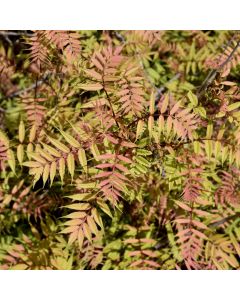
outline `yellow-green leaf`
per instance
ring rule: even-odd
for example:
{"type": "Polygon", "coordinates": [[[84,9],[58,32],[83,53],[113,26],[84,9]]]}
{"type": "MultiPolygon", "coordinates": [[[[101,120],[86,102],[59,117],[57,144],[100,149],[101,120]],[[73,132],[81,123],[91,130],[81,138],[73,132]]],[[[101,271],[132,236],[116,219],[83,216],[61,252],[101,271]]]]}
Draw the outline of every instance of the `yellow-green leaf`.
{"type": "Polygon", "coordinates": [[[42,164],[36,161],[27,161],[23,163],[23,166],[31,168],[37,168],[42,166],[42,164]]]}
{"type": "Polygon", "coordinates": [[[240,107],[240,102],[236,102],[232,104],[228,106],[227,107],[227,111],[229,112],[240,107]]]}
{"type": "Polygon", "coordinates": [[[153,116],[150,116],[148,119],[148,124],[149,136],[152,137],[153,128],[154,124],[154,120],[153,116]]]}
{"type": "Polygon", "coordinates": [[[66,206],[66,208],[77,210],[84,210],[82,211],[89,209],[91,207],[89,203],[78,203],[74,204],[71,204],[66,206]]]}
{"type": "Polygon", "coordinates": [[[84,223],[82,227],[83,231],[84,234],[89,241],[90,242],[92,242],[92,236],[91,231],[87,223],[84,223]]]}
{"type": "Polygon", "coordinates": [[[15,161],[15,157],[13,151],[10,149],[8,149],[7,154],[8,159],[8,163],[13,172],[15,173],[15,165],[16,167],[15,161]]]}
{"type": "Polygon", "coordinates": [[[149,110],[151,115],[155,114],[154,113],[155,107],[155,95],[153,91],[151,94],[150,101],[149,110]]]}
{"type": "Polygon", "coordinates": [[[211,123],[207,125],[207,130],[206,137],[207,139],[211,139],[213,131],[213,124],[211,123]]]}
{"type": "Polygon", "coordinates": [[[205,140],[205,148],[208,160],[209,159],[210,159],[212,155],[212,151],[213,145],[211,144],[213,144],[212,140],[205,140]]]}
{"type": "Polygon", "coordinates": [[[21,166],[24,158],[24,148],[22,144],[19,144],[17,148],[17,158],[20,164],[21,166]]]}
{"type": "Polygon", "coordinates": [[[91,216],[88,216],[87,219],[87,223],[92,233],[94,233],[96,235],[98,234],[98,230],[96,224],[94,220],[91,216]]]}
{"type": "Polygon", "coordinates": [[[48,162],[42,157],[41,156],[41,155],[37,153],[32,152],[28,154],[30,155],[29,156],[33,159],[40,163],[41,164],[45,164],[48,162]]]}
{"type": "Polygon", "coordinates": [[[96,144],[94,143],[93,143],[90,148],[93,155],[96,160],[98,161],[99,160],[98,156],[99,158],[100,153],[96,144]]]}
{"type": "Polygon", "coordinates": [[[83,168],[84,171],[87,172],[87,162],[85,150],[81,148],[81,149],[78,150],[78,158],[80,163],[83,168]]]}
{"type": "Polygon", "coordinates": [[[82,84],[78,85],[79,88],[84,90],[91,91],[98,91],[102,89],[104,87],[99,83],[91,83],[87,84],[82,84]]]}
{"type": "Polygon", "coordinates": [[[108,206],[105,202],[101,201],[98,200],[97,203],[101,209],[103,211],[112,218],[113,218],[112,214],[108,206]]]}
{"type": "Polygon", "coordinates": [[[92,215],[97,224],[103,229],[103,224],[102,219],[96,208],[94,208],[91,210],[92,214],[92,215]]]}
{"type": "Polygon", "coordinates": [[[55,139],[48,136],[49,141],[57,148],[61,151],[63,151],[65,153],[69,153],[70,151],[70,149],[62,143],[59,141],[55,139]]]}
{"type": "Polygon", "coordinates": [[[70,234],[68,241],[68,245],[74,244],[73,243],[76,239],[77,241],[78,235],[78,230],[76,230],[70,234]]]}
{"type": "Polygon", "coordinates": [[[165,97],[162,103],[161,110],[161,114],[165,113],[167,109],[169,101],[169,94],[165,95],[165,97]]]}
{"type": "Polygon", "coordinates": [[[35,124],[31,127],[29,137],[29,142],[31,143],[35,140],[37,128],[35,124]]]}
{"type": "Polygon", "coordinates": [[[52,185],[54,178],[56,174],[56,171],[57,165],[55,161],[54,160],[51,164],[50,169],[50,179],[51,185],[52,185]]]}
{"type": "Polygon", "coordinates": [[[60,158],[59,161],[59,172],[62,184],[63,184],[63,181],[65,173],[65,162],[64,158],[60,158]]]}
{"type": "Polygon", "coordinates": [[[43,184],[45,185],[46,182],[49,176],[50,168],[49,164],[46,164],[44,168],[43,175],[43,184]]]}
{"type": "Polygon", "coordinates": [[[91,193],[82,193],[80,194],[76,194],[68,196],[65,197],[69,198],[73,200],[86,201],[87,201],[91,198],[93,197],[91,193]]]}
{"type": "Polygon", "coordinates": [[[79,148],[81,146],[79,142],[69,134],[63,131],[60,131],[62,135],[65,139],[72,147],[79,148]]]}
{"type": "Polygon", "coordinates": [[[43,146],[45,150],[46,150],[52,155],[59,158],[62,156],[60,152],[57,151],[57,150],[50,146],[42,142],[41,143],[43,146]]]}
{"type": "Polygon", "coordinates": [[[137,124],[136,135],[136,140],[140,137],[143,131],[144,125],[144,121],[143,120],[139,120],[137,124]]]}
{"type": "Polygon", "coordinates": [[[69,153],[67,157],[67,161],[68,169],[72,179],[73,179],[75,168],[75,164],[74,157],[72,153],[69,153]]]}
{"type": "Polygon", "coordinates": [[[193,91],[189,91],[187,95],[188,97],[188,98],[193,105],[194,107],[198,105],[198,100],[196,95],[191,92],[193,91]]]}
{"type": "Polygon", "coordinates": [[[23,143],[25,136],[25,126],[23,121],[20,121],[19,128],[19,139],[20,143],[23,143]]]}
{"type": "Polygon", "coordinates": [[[160,114],[158,121],[158,129],[159,133],[163,132],[164,128],[164,117],[161,115],[160,114]]]}

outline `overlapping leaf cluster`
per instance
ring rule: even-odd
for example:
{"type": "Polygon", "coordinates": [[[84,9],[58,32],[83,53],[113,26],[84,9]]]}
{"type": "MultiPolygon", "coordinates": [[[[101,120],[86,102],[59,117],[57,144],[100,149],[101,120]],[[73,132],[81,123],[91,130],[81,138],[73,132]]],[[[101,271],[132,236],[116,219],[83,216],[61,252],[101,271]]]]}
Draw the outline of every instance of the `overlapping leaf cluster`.
{"type": "Polygon", "coordinates": [[[231,31],[52,31],[30,31],[17,33],[5,32],[0,41],[0,255],[0,269],[182,269],[240,269],[240,143],[239,42],[239,33],[231,31]]]}

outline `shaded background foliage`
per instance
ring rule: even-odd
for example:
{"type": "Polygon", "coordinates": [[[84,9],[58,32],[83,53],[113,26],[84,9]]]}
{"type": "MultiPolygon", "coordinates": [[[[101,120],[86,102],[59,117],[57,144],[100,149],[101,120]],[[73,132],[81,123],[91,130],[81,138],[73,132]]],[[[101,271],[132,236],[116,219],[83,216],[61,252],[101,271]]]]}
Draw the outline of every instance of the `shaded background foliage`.
{"type": "Polygon", "coordinates": [[[239,64],[240,60],[239,33],[234,31],[53,31],[0,31],[0,175],[0,269],[7,269],[227,269],[239,269],[240,242],[239,176],[240,159],[239,64]]]}

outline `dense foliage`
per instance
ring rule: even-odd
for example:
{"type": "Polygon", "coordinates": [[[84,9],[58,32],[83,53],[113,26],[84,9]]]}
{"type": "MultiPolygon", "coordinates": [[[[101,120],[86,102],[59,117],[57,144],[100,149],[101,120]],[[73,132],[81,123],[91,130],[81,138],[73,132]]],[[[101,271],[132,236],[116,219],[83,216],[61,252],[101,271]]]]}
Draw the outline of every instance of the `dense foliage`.
{"type": "Polygon", "coordinates": [[[0,31],[0,269],[100,269],[240,269],[240,95],[239,90],[240,68],[239,32],[230,31],[12,31],[0,31]]]}

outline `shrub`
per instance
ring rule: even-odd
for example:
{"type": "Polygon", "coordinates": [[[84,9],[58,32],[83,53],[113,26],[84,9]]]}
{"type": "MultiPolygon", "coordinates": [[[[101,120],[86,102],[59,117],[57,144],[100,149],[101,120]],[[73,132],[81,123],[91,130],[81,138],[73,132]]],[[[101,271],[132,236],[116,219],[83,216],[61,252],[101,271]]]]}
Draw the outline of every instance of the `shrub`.
{"type": "Polygon", "coordinates": [[[240,122],[239,65],[240,57],[238,32],[222,31],[72,31],[44,31],[6,32],[0,43],[1,74],[0,107],[0,232],[0,269],[239,269],[240,242],[240,122]]]}

